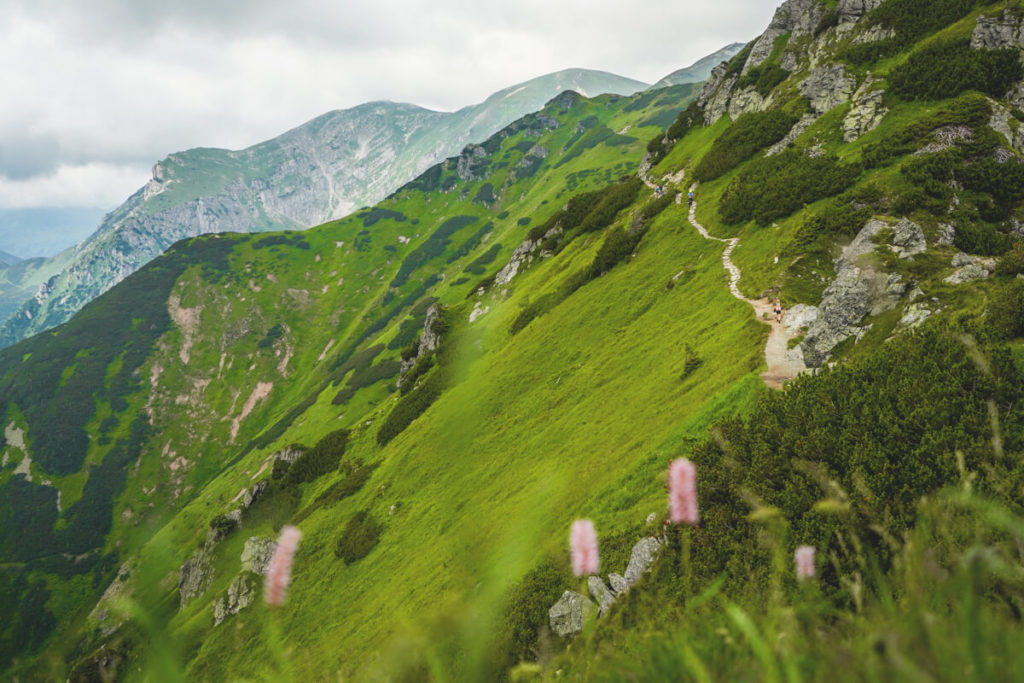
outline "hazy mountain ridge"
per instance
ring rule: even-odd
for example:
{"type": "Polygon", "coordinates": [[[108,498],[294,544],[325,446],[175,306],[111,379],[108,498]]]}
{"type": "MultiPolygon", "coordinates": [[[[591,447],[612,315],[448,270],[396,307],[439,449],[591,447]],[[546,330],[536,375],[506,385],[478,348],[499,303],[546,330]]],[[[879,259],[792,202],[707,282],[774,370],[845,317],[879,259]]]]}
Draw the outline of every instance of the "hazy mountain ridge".
{"type": "Polygon", "coordinates": [[[734,43],[720,49],[689,66],[675,71],[661,79],[649,88],[653,90],[669,86],[690,83],[699,83],[707,80],[711,75],[713,69],[722,63],[730,60],[745,47],[745,43],[734,43]]]}
{"type": "MultiPolygon", "coordinates": [[[[996,680],[1018,672],[1020,625],[1011,608],[1024,592],[1016,564],[1023,434],[1024,262],[1012,242],[1024,208],[1022,163],[1010,100],[994,63],[1024,82],[1010,29],[990,46],[970,47],[974,36],[994,23],[1022,26],[1024,4],[940,2],[924,16],[914,0],[790,0],[779,9],[768,31],[723,66],[666,130],[652,124],[687,104],[693,88],[589,100],[570,94],[425,172],[375,207],[303,233],[191,239],[133,276],[160,279],[151,299],[127,286],[115,287],[63,327],[0,352],[0,372],[11,443],[1,498],[38,503],[0,511],[40,538],[86,522],[89,499],[109,530],[100,553],[68,567],[49,555],[3,575],[10,601],[89,608],[68,598],[69,586],[109,586],[81,633],[54,635],[36,669],[56,677],[179,663],[183,676],[214,680],[277,674],[302,679],[660,679],[864,675],[899,678],[908,671],[979,671],[996,680]],[[793,347],[837,364],[772,394],[762,380],[768,330],[730,290],[722,259],[726,240],[741,296],[782,298],[787,321],[806,333],[793,347]],[[603,601],[640,539],[661,550],[649,573],[569,647],[549,634],[551,606],[569,591],[603,601]],[[268,544],[284,522],[304,531],[286,607],[273,613],[261,606],[249,543],[268,544]],[[667,458],[694,459],[702,504],[699,528],[664,523],[667,458]],[[600,533],[602,570],[583,587],[567,566],[566,530],[579,516],[593,519],[600,533]],[[70,450],[31,451],[72,433],[86,469],[57,478],[52,465],[70,450]],[[814,581],[794,579],[791,560],[798,543],[819,549],[814,581]],[[115,608],[125,594],[159,625],[159,640],[115,608]],[[934,63],[955,76],[949,93],[927,94],[934,63]],[[41,439],[60,407],[77,405],[97,401],[41,439]],[[133,343],[126,355],[96,337],[109,328],[133,343]],[[99,467],[123,480],[123,493],[99,490],[99,467]],[[278,643],[301,644],[301,656],[274,655],[278,643]]],[[[47,609],[18,609],[6,640],[48,633],[47,609]]]]}
{"type": "MultiPolygon", "coordinates": [[[[403,183],[470,142],[484,138],[568,88],[596,94],[607,91],[631,94],[647,85],[603,72],[572,69],[540,77],[500,91],[481,103],[450,114],[430,111],[414,105],[378,102],[323,115],[272,140],[238,151],[199,149],[173,154],[155,165],[151,181],[106,218],[95,233],[82,244],[71,263],[64,265],[0,327],[0,346],[7,346],[26,336],[59,325],[85,304],[182,238],[217,232],[256,232],[285,229],[301,229],[346,215],[360,206],[373,204],[403,183]]],[[[13,299],[22,292],[5,290],[5,300],[13,299]]]]}

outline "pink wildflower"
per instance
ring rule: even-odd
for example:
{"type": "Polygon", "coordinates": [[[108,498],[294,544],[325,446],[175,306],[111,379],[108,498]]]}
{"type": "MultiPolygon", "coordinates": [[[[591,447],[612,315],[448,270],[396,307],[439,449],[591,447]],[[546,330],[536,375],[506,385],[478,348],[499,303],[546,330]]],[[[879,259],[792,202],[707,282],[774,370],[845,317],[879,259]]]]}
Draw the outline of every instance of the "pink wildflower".
{"type": "Polygon", "coordinates": [[[581,576],[599,573],[599,556],[597,535],[592,521],[588,519],[575,520],[571,528],[570,541],[571,559],[575,576],[581,576]]]}
{"type": "Polygon", "coordinates": [[[264,598],[268,605],[276,607],[283,605],[286,591],[290,579],[291,563],[301,537],[301,531],[293,526],[285,526],[282,530],[274,553],[270,561],[264,589],[264,598]]]}
{"type": "Polygon", "coordinates": [[[699,517],[696,486],[696,472],[695,465],[687,459],[683,458],[672,461],[668,471],[669,486],[669,508],[671,521],[676,524],[683,523],[695,526],[699,521],[699,517]]]}
{"type": "Polygon", "coordinates": [[[797,548],[795,552],[796,576],[801,580],[815,577],[815,555],[816,551],[815,547],[805,545],[797,548]]]}

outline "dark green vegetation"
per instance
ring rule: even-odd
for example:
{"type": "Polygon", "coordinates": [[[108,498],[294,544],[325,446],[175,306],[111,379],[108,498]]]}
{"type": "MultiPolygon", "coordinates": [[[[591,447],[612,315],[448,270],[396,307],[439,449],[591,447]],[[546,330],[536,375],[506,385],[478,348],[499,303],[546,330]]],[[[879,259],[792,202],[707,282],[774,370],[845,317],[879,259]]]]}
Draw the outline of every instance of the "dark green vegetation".
{"type": "Polygon", "coordinates": [[[895,69],[891,75],[891,92],[904,98],[936,100],[949,98],[969,90],[976,90],[994,97],[1000,97],[1006,94],[1012,84],[1024,77],[1024,73],[1017,50],[971,50],[969,39],[932,44],[912,54],[904,64],[895,69]]]}
{"type": "MultiPolygon", "coordinates": [[[[77,420],[86,435],[77,466],[58,476],[39,453],[39,407],[4,402],[7,464],[0,469],[1,587],[42,610],[5,624],[0,634],[17,676],[58,679],[113,664],[125,678],[351,680],[636,680],[1007,679],[1015,669],[1024,595],[1019,572],[1024,380],[1024,259],[1013,230],[1024,214],[1020,156],[991,124],[1016,132],[1018,121],[974,89],[935,100],[892,88],[898,74],[926,85],[928,64],[912,55],[963,47],[975,6],[937,3],[944,36],[908,13],[891,14],[892,47],[856,61],[830,2],[816,34],[827,37],[818,65],[844,53],[859,87],[871,68],[888,111],[877,127],[849,143],[841,126],[853,106],[841,105],[817,119],[779,155],[763,156],[810,108],[800,89],[813,36],[783,34],[764,63],[743,75],[744,57],[724,68],[743,86],[768,95],[767,110],[705,124],[691,88],[587,99],[571,93],[428,171],[378,206],[310,231],[177,246],[224,250],[150,290],[151,306],[122,306],[111,342],[139,352],[61,351],[47,390],[86,401],[77,420]],[[817,305],[834,276],[834,255],[873,217],[886,223],[865,263],[887,271],[908,291],[832,354],[837,366],[769,393],[762,378],[767,330],[726,287],[721,242],[700,238],[678,198],[696,180],[697,217],[714,236],[739,239],[732,253],[743,294],[817,305]],[[582,589],[567,567],[566,530],[577,517],[592,518],[601,536],[602,574],[623,572],[638,538],[665,534],[668,543],[653,571],[569,646],[546,632],[547,610],[564,591],[582,589]],[[210,606],[235,584],[258,587],[239,565],[248,538],[274,536],[285,523],[303,530],[286,605],[272,612],[259,600],[213,628],[210,606]],[[699,464],[700,528],[663,530],[665,462],[684,455],[699,464]],[[175,588],[180,567],[212,538],[210,584],[190,601],[175,588]],[[922,228],[928,250],[906,260],[884,247],[905,215],[922,228]],[[994,257],[992,276],[961,284],[947,282],[959,250],[994,257]],[[818,547],[817,578],[798,584],[791,575],[793,550],[805,542],[818,547]],[[925,307],[932,318],[916,331],[904,322],[925,307]],[[637,177],[645,152],[653,166],[645,174],[664,197],[637,177]],[[96,600],[118,571],[117,599],[96,600]]],[[[62,329],[0,358],[0,380],[29,391],[17,370],[62,341],[62,329]]],[[[950,81],[981,88],[991,52],[950,81]]]]}
{"type": "Polygon", "coordinates": [[[715,142],[701,161],[694,169],[694,176],[699,180],[705,182],[720,177],[751,157],[754,153],[779,141],[787,134],[798,119],[778,110],[764,112],[743,114],[715,142]]]}

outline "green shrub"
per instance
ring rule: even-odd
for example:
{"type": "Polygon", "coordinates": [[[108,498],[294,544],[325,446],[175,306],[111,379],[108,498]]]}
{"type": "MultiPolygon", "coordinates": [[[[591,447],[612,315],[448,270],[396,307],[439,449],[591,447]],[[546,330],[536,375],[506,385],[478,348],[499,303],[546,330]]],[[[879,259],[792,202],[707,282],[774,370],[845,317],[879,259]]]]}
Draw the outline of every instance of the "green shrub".
{"type": "Polygon", "coordinates": [[[465,227],[474,223],[480,218],[475,216],[459,215],[447,219],[423,242],[412,251],[403,261],[397,273],[389,285],[393,288],[397,288],[405,284],[414,271],[444,253],[451,240],[451,236],[465,227]]]}
{"type": "Polygon", "coordinates": [[[1005,254],[998,264],[995,271],[997,275],[1012,277],[1024,273],[1024,249],[1020,242],[1016,242],[1011,251],[1005,254]]]}
{"type": "Polygon", "coordinates": [[[334,550],[336,556],[346,564],[350,564],[364,558],[378,543],[383,528],[368,511],[363,510],[356,513],[346,524],[338,540],[334,550]]]}
{"type": "Polygon", "coordinates": [[[644,231],[629,232],[620,225],[611,230],[586,271],[586,281],[592,280],[608,272],[620,262],[629,257],[636,248],[643,236],[644,231]]]}
{"type": "Polygon", "coordinates": [[[853,184],[862,171],[857,164],[845,165],[830,157],[810,158],[802,150],[790,149],[774,156],[758,159],[736,177],[723,194],[720,206],[721,219],[727,224],[734,225],[753,219],[763,227],[775,220],[789,215],[806,204],[838,194],[853,184]]]}
{"type": "Polygon", "coordinates": [[[513,665],[521,661],[533,661],[536,657],[540,634],[548,624],[548,610],[561,596],[567,587],[565,573],[559,570],[550,558],[545,558],[539,565],[529,572],[511,589],[504,614],[505,624],[503,630],[507,638],[508,665],[513,665]]]}
{"type": "Polygon", "coordinates": [[[439,398],[447,384],[447,376],[443,368],[437,368],[422,382],[408,394],[401,397],[397,404],[387,416],[377,434],[377,443],[382,446],[387,444],[421,415],[439,398]]]}
{"type": "Polygon", "coordinates": [[[911,55],[905,63],[894,69],[889,78],[891,92],[906,99],[921,99],[934,100],[950,98],[969,90],[978,90],[996,98],[1004,96],[1012,84],[1024,77],[1024,71],[1021,67],[1018,50],[972,50],[968,39],[931,44],[911,55]]]}
{"type": "Polygon", "coordinates": [[[407,372],[403,378],[400,390],[400,394],[403,396],[409,393],[415,387],[418,380],[434,367],[434,353],[429,353],[419,358],[411,369],[407,372]]]}
{"type": "Polygon", "coordinates": [[[779,141],[790,131],[798,119],[779,110],[773,110],[765,112],[746,113],[735,120],[730,127],[717,138],[708,152],[694,169],[694,177],[701,182],[707,182],[723,175],[751,157],[754,153],[779,141]]]}
{"type": "Polygon", "coordinates": [[[767,97],[773,89],[787,79],[790,72],[784,69],[777,63],[771,62],[750,69],[737,83],[737,88],[742,89],[753,85],[762,97],[767,97]]]}
{"type": "Polygon", "coordinates": [[[895,55],[901,51],[901,43],[895,39],[885,39],[879,41],[856,44],[852,44],[840,51],[838,58],[856,66],[864,66],[895,55]]]}
{"type": "Polygon", "coordinates": [[[998,286],[992,294],[986,310],[986,324],[996,339],[1011,339],[1024,336],[1024,279],[1015,278],[1009,282],[998,286]]]}
{"type": "Polygon", "coordinates": [[[528,303],[515,319],[510,327],[510,333],[513,335],[517,334],[535,319],[551,310],[565,299],[566,294],[562,291],[547,293],[528,303]]]}
{"type": "Polygon", "coordinates": [[[314,447],[303,453],[294,461],[282,480],[282,485],[287,487],[314,480],[325,474],[337,470],[341,458],[347,448],[349,433],[348,429],[338,429],[321,438],[314,447]]]}
{"type": "Polygon", "coordinates": [[[869,13],[864,24],[869,25],[879,23],[895,31],[897,40],[905,46],[954,23],[968,15],[975,7],[987,4],[988,0],[928,0],[927,6],[922,6],[921,0],[887,0],[869,13]]]}
{"type": "Polygon", "coordinates": [[[472,273],[478,275],[483,274],[487,265],[491,263],[496,259],[502,248],[502,244],[498,243],[492,245],[489,249],[466,266],[466,272],[472,273]]]}
{"type": "Polygon", "coordinates": [[[344,477],[335,483],[322,493],[308,506],[296,514],[292,520],[292,524],[298,524],[315,511],[332,506],[362,489],[365,484],[379,465],[379,463],[367,465],[357,463],[347,471],[344,477]]]}
{"type": "Polygon", "coordinates": [[[649,221],[656,217],[667,208],[674,203],[677,193],[674,191],[665,191],[662,196],[651,200],[641,209],[640,214],[641,218],[645,221],[649,221]]]}

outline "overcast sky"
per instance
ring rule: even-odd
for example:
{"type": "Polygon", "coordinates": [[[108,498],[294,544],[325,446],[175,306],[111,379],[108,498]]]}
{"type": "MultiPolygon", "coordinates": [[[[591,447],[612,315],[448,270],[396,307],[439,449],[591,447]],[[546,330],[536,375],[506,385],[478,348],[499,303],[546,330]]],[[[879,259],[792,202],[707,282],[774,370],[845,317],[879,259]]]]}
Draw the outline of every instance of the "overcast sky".
{"type": "Polygon", "coordinates": [[[779,0],[428,0],[318,0],[0,0],[0,208],[35,206],[117,206],[148,179],[152,164],[172,152],[202,145],[239,149],[275,136],[322,113],[382,98],[447,111],[478,102],[501,88],[568,67],[600,69],[650,83],[726,45],[755,37],[766,27],[779,0]]]}

